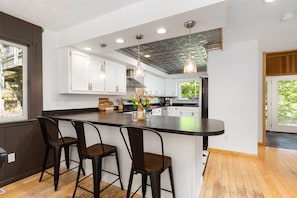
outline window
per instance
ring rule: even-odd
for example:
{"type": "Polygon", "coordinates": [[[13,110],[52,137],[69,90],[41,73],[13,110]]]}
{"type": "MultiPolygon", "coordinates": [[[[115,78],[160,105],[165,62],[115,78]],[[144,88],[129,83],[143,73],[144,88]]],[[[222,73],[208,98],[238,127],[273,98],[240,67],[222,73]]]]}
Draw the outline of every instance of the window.
{"type": "Polygon", "coordinates": [[[0,94],[1,98],[0,103],[0,122],[8,122],[12,121],[25,120],[28,118],[27,111],[27,47],[6,41],[0,40],[0,94]]]}
{"type": "Polygon", "coordinates": [[[189,82],[181,82],[180,85],[180,99],[198,99],[200,92],[200,82],[198,81],[193,81],[189,82]]]}

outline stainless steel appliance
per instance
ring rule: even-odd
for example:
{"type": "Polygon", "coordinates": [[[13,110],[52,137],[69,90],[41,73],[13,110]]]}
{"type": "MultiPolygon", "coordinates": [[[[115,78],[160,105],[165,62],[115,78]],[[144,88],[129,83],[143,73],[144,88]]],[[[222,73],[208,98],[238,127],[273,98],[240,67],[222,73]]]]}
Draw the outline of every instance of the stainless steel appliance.
{"type": "MultiPolygon", "coordinates": [[[[208,118],[208,77],[201,77],[201,81],[200,98],[201,116],[201,118],[208,118]]],[[[203,150],[207,150],[208,144],[208,136],[203,136],[203,150]]]]}

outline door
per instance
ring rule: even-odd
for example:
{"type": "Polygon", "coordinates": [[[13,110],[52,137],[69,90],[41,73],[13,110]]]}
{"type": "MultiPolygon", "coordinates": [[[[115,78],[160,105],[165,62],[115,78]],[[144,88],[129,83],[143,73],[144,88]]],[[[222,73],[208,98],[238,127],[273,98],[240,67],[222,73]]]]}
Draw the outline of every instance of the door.
{"type": "Polygon", "coordinates": [[[292,75],[288,76],[267,77],[267,88],[266,92],[267,100],[267,124],[266,129],[271,131],[284,132],[297,133],[297,75],[292,75]]]}

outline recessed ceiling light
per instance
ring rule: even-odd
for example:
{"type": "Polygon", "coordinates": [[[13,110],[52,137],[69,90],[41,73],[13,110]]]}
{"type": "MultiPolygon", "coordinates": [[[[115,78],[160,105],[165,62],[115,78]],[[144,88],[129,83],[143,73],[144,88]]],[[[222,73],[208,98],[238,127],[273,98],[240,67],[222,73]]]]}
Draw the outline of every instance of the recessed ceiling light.
{"type": "Polygon", "coordinates": [[[164,28],[159,28],[157,31],[158,34],[164,34],[168,31],[164,28]]]}
{"type": "Polygon", "coordinates": [[[88,47],[85,47],[84,50],[88,51],[92,51],[92,48],[88,47]]]}
{"type": "Polygon", "coordinates": [[[281,21],[287,21],[295,17],[295,13],[291,12],[290,12],[283,14],[281,18],[281,21]]]}
{"type": "Polygon", "coordinates": [[[119,38],[115,41],[118,43],[124,43],[125,41],[123,39],[119,38]]]}
{"type": "Polygon", "coordinates": [[[143,56],[146,58],[150,58],[151,56],[152,55],[147,54],[143,56]]]}

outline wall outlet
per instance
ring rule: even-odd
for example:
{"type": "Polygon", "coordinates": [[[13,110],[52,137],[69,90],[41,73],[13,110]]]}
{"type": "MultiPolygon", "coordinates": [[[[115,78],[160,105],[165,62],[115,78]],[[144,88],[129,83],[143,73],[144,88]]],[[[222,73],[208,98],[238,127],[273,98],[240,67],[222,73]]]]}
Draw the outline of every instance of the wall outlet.
{"type": "Polygon", "coordinates": [[[15,153],[9,153],[8,156],[8,163],[16,162],[15,161],[15,153]]]}

